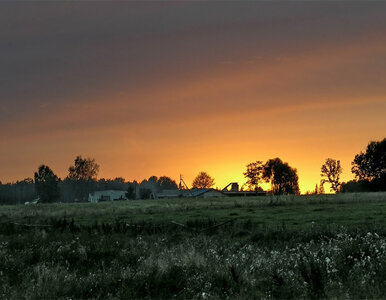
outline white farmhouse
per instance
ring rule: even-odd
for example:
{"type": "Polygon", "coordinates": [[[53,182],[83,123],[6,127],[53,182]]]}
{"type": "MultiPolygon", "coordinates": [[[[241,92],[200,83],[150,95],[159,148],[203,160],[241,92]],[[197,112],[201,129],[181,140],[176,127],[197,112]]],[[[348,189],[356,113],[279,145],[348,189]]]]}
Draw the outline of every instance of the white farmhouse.
{"type": "Polygon", "coordinates": [[[97,203],[101,201],[106,201],[123,200],[127,200],[126,193],[126,191],[116,190],[106,190],[102,191],[97,191],[89,194],[88,202],[97,203]]]}

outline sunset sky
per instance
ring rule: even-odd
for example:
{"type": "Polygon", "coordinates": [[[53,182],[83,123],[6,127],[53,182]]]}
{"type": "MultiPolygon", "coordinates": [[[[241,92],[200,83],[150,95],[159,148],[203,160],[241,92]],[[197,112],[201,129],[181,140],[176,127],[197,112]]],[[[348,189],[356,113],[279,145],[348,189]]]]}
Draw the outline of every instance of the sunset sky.
{"type": "Polygon", "coordinates": [[[343,167],[343,180],[352,180],[351,161],[371,141],[386,138],[386,2],[283,2],[137,2],[104,2],[0,2],[0,182],[11,182],[32,176],[40,164],[48,164],[58,176],[64,178],[76,155],[95,158],[100,165],[99,178],[123,177],[127,180],[141,180],[152,175],[166,175],[178,180],[181,173],[189,185],[199,171],[206,171],[215,178],[217,188],[222,188],[230,182],[244,183],[243,173],[247,163],[279,157],[297,169],[301,191],[312,190],[320,180],[320,168],[326,158],[340,159],[343,167]]]}

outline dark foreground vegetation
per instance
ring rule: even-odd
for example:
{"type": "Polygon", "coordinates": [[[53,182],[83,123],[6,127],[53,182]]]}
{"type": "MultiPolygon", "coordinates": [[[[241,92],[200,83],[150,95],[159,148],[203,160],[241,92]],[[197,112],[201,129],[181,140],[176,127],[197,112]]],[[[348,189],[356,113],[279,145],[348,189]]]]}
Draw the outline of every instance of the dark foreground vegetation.
{"type": "Polygon", "coordinates": [[[290,197],[264,197],[257,199],[216,200],[212,199],[193,200],[139,201],[92,204],[72,204],[4,207],[0,229],[0,297],[4,299],[37,298],[47,299],[66,298],[186,298],[190,299],[245,298],[383,298],[386,292],[386,195],[382,193],[369,194],[290,197]]]}

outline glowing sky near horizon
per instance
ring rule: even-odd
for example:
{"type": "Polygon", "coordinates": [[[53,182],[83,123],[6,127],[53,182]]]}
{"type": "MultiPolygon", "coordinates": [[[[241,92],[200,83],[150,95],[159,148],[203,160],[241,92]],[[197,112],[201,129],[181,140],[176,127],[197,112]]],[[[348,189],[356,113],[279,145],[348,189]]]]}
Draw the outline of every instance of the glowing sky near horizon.
{"type": "Polygon", "coordinates": [[[9,182],[31,177],[41,163],[48,165],[63,179],[77,154],[94,158],[101,165],[99,178],[121,177],[139,181],[152,175],[167,175],[177,180],[182,172],[188,185],[201,169],[213,176],[219,189],[232,181],[244,182],[242,173],[249,162],[279,157],[298,170],[301,192],[312,190],[320,180],[320,167],[327,157],[340,159],[344,170],[342,179],[351,180],[350,164],[356,154],[365,148],[369,141],[384,139],[386,131],[386,3],[375,2],[227,2],[112,2],[0,2],[0,181],[9,182]]]}

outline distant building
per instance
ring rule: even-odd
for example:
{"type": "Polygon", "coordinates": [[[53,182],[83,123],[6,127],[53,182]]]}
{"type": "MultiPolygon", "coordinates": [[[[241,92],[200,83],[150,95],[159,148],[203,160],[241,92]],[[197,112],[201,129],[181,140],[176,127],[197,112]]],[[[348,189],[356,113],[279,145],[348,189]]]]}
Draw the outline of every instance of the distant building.
{"type": "Polygon", "coordinates": [[[156,193],[156,198],[162,199],[163,198],[180,198],[184,197],[184,198],[188,197],[193,198],[211,198],[222,197],[226,197],[226,196],[223,192],[210,188],[206,188],[208,189],[202,189],[180,190],[164,190],[158,193],[156,193]]]}
{"type": "Polygon", "coordinates": [[[207,189],[194,189],[190,190],[191,194],[192,197],[201,198],[212,198],[227,197],[227,195],[226,195],[221,191],[210,188],[205,188],[207,189]]]}
{"type": "Polygon", "coordinates": [[[166,198],[177,198],[184,197],[184,195],[186,191],[182,190],[174,189],[170,189],[172,190],[163,190],[157,193],[155,193],[155,198],[161,198],[159,199],[166,198]]]}
{"type": "Polygon", "coordinates": [[[126,193],[126,191],[114,190],[106,190],[102,191],[97,191],[89,194],[88,202],[97,203],[103,201],[125,200],[127,200],[126,193]]]}
{"type": "Polygon", "coordinates": [[[238,197],[257,196],[263,196],[267,193],[262,190],[248,191],[239,190],[239,186],[238,183],[234,182],[230,183],[221,191],[226,195],[232,197],[238,197]],[[228,190],[228,187],[230,187],[230,190],[228,190]]]}

